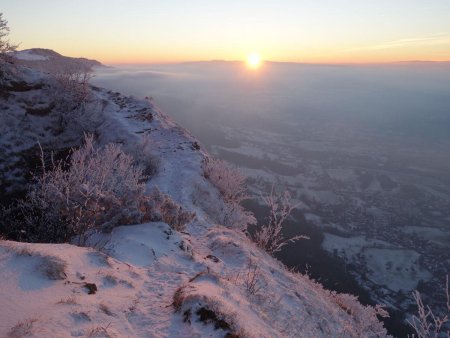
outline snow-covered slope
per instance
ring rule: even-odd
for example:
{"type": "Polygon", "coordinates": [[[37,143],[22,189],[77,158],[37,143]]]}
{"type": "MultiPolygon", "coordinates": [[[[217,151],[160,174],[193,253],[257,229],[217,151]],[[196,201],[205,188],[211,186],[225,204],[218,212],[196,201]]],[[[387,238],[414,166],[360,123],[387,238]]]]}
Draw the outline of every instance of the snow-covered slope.
{"type": "Polygon", "coordinates": [[[83,58],[79,58],[67,57],[60,54],[50,49],[36,48],[31,49],[27,49],[15,52],[14,55],[17,60],[19,64],[43,70],[48,70],[54,67],[60,66],[65,63],[74,61],[81,62],[85,65],[89,67],[98,66],[103,66],[99,61],[83,58]]]}
{"type": "Polygon", "coordinates": [[[41,61],[50,59],[47,57],[49,56],[40,55],[36,53],[33,53],[33,50],[29,49],[27,50],[25,50],[19,51],[14,54],[17,59],[27,61],[41,61]]]}
{"type": "MultiPolygon", "coordinates": [[[[99,143],[119,142],[128,150],[138,149],[144,136],[150,144],[150,154],[158,163],[158,168],[147,184],[148,191],[156,186],[196,216],[182,232],[177,232],[164,223],[156,222],[115,228],[111,234],[99,235],[90,242],[98,249],[79,247],[67,244],[36,244],[0,241],[0,305],[0,336],[21,337],[249,337],[370,337],[386,336],[382,325],[376,318],[374,309],[364,307],[349,295],[337,295],[327,291],[306,276],[289,272],[283,265],[258,248],[242,232],[216,224],[222,201],[219,193],[203,175],[202,164],[208,155],[193,137],[157,108],[151,100],[141,100],[98,88],[93,91],[101,117],[95,129],[99,143]]],[[[7,121],[13,133],[2,134],[0,138],[4,150],[3,171],[15,166],[14,157],[32,146],[37,137],[47,143],[59,136],[51,130],[52,113],[32,114],[34,108],[48,105],[45,76],[37,71],[21,69],[22,86],[11,86],[1,100],[1,123],[7,121]]]]}

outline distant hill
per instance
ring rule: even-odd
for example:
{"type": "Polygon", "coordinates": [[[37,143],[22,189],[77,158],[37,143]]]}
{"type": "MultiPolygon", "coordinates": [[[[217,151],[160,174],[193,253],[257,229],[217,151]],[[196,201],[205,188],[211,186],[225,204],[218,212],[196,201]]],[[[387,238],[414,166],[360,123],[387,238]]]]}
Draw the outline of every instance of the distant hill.
{"type": "Polygon", "coordinates": [[[76,58],[64,56],[50,49],[32,48],[18,51],[14,54],[17,59],[19,64],[41,70],[45,71],[49,71],[53,68],[66,64],[69,62],[75,62],[84,64],[88,68],[105,66],[98,61],[85,58],[76,58]]]}

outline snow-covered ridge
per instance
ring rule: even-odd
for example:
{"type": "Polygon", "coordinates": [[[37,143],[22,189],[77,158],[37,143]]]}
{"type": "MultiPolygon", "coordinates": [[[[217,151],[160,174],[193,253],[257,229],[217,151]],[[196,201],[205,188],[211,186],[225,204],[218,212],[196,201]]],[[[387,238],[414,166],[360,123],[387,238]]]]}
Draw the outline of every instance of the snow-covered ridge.
{"type": "Polygon", "coordinates": [[[18,62],[20,64],[40,70],[47,71],[62,64],[73,61],[82,63],[88,67],[103,66],[99,61],[84,58],[68,57],[62,55],[52,50],[48,49],[36,48],[27,49],[15,52],[14,55],[18,62]]]}
{"type": "MultiPolygon", "coordinates": [[[[100,144],[114,142],[123,144],[125,149],[135,149],[145,135],[150,140],[152,156],[158,159],[158,170],[147,183],[147,190],[157,187],[196,216],[181,233],[160,222],[120,227],[95,239],[98,250],[66,244],[36,244],[0,241],[0,302],[2,309],[0,316],[0,337],[67,337],[340,337],[385,337],[385,332],[373,309],[364,307],[348,295],[337,295],[327,291],[306,276],[289,272],[285,267],[251,242],[242,232],[217,224],[217,215],[223,202],[219,193],[203,175],[202,162],[209,156],[189,132],[176,124],[150,100],[142,100],[98,88],[92,91],[94,98],[91,108],[97,107],[102,116],[95,129],[100,144]]],[[[0,135],[3,158],[0,167],[4,172],[18,166],[17,157],[39,139],[43,143],[54,142],[54,134],[50,126],[54,117],[48,95],[48,78],[37,70],[22,68],[19,73],[21,83],[8,87],[0,103],[2,125],[8,126],[0,135]]],[[[71,136],[63,133],[58,136],[70,145],[71,136]]]]}
{"type": "Polygon", "coordinates": [[[20,60],[33,61],[37,61],[48,60],[48,57],[46,56],[40,55],[33,53],[33,50],[21,50],[23,51],[19,51],[14,54],[15,57],[20,60]]]}

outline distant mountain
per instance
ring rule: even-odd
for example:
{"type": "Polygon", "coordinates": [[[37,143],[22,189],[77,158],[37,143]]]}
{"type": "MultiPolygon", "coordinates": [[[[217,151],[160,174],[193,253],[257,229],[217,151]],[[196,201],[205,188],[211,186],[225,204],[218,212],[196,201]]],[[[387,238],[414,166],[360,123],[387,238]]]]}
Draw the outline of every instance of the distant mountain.
{"type": "Polygon", "coordinates": [[[22,65],[45,71],[49,71],[51,69],[70,62],[74,62],[81,63],[88,67],[88,68],[105,66],[98,61],[85,58],[77,58],[64,56],[50,49],[35,48],[18,51],[15,53],[15,57],[18,59],[18,63],[22,65]]]}

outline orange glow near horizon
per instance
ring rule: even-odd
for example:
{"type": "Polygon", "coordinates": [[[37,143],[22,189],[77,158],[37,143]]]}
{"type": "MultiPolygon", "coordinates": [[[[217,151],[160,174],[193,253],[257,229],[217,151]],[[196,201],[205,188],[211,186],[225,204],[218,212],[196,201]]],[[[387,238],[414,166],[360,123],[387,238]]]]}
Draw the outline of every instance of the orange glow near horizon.
{"type": "MultiPolygon", "coordinates": [[[[340,58],[323,57],[293,58],[294,57],[268,59],[265,61],[272,62],[305,63],[310,64],[379,64],[400,62],[417,61],[442,62],[449,62],[450,58],[444,57],[438,57],[432,58],[419,55],[417,56],[402,57],[402,55],[394,56],[388,57],[375,57],[371,56],[340,58]]],[[[248,60],[242,60],[237,58],[197,57],[184,57],[180,56],[176,57],[158,58],[152,57],[132,56],[123,58],[119,57],[112,57],[111,54],[104,56],[100,54],[97,56],[93,54],[90,55],[77,53],[65,53],[60,50],[55,50],[66,56],[81,57],[85,57],[97,60],[106,65],[134,65],[157,64],[172,64],[188,62],[197,62],[218,60],[236,62],[244,62],[248,68],[253,68],[248,64],[248,60]]],[[[253,69],[258,69],[258,66],[253,69]]]]}
{"type": "MultiPolygon", "coordinates": [[[[61,47],[44,46],[44,48],[50,48],[66,56],[79,57],[85,57],[97,60],[107,65],[134,64],[164,64],[203,61],[219,60],[228,61],[243,61],[249,68],[258,69],[261,65],[262,61],[260,57],[258,65],[257,57],[253,55],[254,61],[249,60],[250,56],[241,57],[246,54],[239,51],[235,53],[230,52],[225,54],[212,52],[202,53],[188,53],[176,50],[169,52],[159,52],[155,49],[150,52],[144,51],[139,48],[124,51],[122,50],[114,50],[107,48],[106,50],[94,49],[79,50],[72,47],[67,48],[61,47]]],[[[436,61],[434,62],[450,61],[450,57],[445,53],[437,53],[432,57],[425,51],[420,49],[414,50],[410,49],[407,53],[403,51],[381,51],[377,53],[369,53],[363,50],[357,51],[334,53],[330,50],[308,54],[307,53],[285,52],[281,51],[276,53],[265,53],[264,60],[275,62],[312,63],[323,64],[362,64],[385,63],[408,61],[436,61]]],[[[36,47],[35,45],[27,46],[21,45],[22,49],[36,47]]]]}
{"type": "Polygon", "coordinates": [[[312,2],[293,0],[265,1],[250,0],[246,1],[231,0],[224,2],[197,0],[190,2],[175,0],[152,2],[137,0],[132,4],[124,0],[68,1],[47,0],[33,1],[2,0],[2,12],[9,25],[11,42],[20,44],[20,49],[37,48],[48,48],[68,56],[95,59],[105,64],[135,64],[172,63],[213,60],[244,61],[249,50],[257,51],[267,61],[333,64],[340,63],[381,63],[418,60],[429,61],[450,61],[450,0],[425,1],[421,0],[381,0],[374,2],[351,0],[317,0],[312,2]]]}
{"type": "Polygon", "coordinates": [[[108,44],[90,44],[82,46],[61,42],[57,44],[21,44],[20,49],[34,48],[36,47],[52,49],[63,55],[75,57],[84,57],[97,60],[106,65],[135,64],[163,64],[218,60],[244,62],[249,69],[259,69],[262,61],[260,55],[264,55],[264,60],[271,62],[284,62],[326,64],[362,64],[385,63],[408,61],[450,61],[450,53],[436,48],[433,56],[429,50],[411,46],[400,50],[387,48],[383,49],[375,49],[375,47],[356,47],[344,46],[340,51],[334,46],[323,46],[319,48],[286,49],[281,47],[277,50],[261,45],[259,49],[262,54],[248,54],[241,49],[232,50],[233,46],[228,49],[223,48],[217,51],[212,48],[204,48],[197,50],[183,50],[165,45],[148,47],[136,44],[130,45],[126,48],[120,49],[108,44]]]}
{"type": "MultiPolygon", "coordinates": [[[[61,42],[57,45],[45,44],[21,45],[22,49],[37,47],[50,48],[64,55],[76,57],[85,57],[97,60],[107,65],[134,64],[161,64],[217,60],[232,61],[241,61],[246,63],[247,67],[256,69],[259,67],[250,67],[249,56],[243,43],[220,46],[216,43],[195,49],[189,49],[185,46],[171,45],[167,43],[156,43],[148,45],[143,45],[136,41],[127,43],[127,48],[118,48],[114,44],[104,41],[100,43],[77,45],[61,42]]],[[[283,45],[275,46],[266,46],[262,43],[257,44],[258,55],[264,55],[264,61],[330,64],[361,64],[384,63],[407,61],[450,61],[450,37],[449,39],[449,50],[446,45],[432,44],[426,46],[410,44],[411,45],[397,45],[393,42],[372,45],[358,44],[327,45],[323,43],[320,47],[307,44],[294,48],[287,48],[283,45]]]]}

